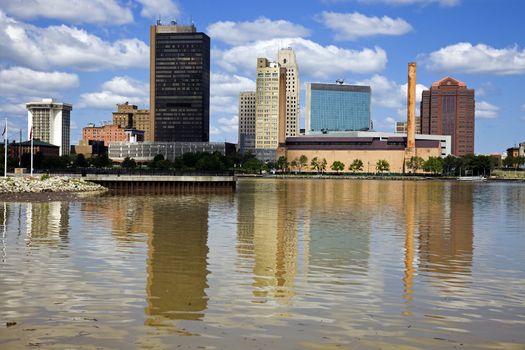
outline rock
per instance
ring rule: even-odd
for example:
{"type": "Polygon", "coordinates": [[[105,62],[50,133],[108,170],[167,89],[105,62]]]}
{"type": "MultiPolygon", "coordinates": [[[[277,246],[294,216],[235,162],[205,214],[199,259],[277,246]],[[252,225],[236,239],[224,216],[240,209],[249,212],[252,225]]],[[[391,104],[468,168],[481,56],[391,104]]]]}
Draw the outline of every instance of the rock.
{"type": "Polygon", "coordinates": [[[6,323],[6,327],[11,327],[16,325],[18,323],[14,321],[9,321],[7,322],[6,323]]]}

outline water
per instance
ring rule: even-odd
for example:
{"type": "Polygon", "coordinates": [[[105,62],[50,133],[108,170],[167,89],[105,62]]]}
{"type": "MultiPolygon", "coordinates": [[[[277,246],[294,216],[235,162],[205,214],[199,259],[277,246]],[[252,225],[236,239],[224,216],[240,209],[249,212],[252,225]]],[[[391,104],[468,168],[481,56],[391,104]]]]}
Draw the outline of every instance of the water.
{"type": "Polygon", "coordinates": [[[152,349],[191,348],[230,349],[371,349],[383,348],[416,349],[466,348],[483,349],[525,349],[525,186],[518,184],[324,180],[258,180],[240,180],[237,193],[159,196],[122,196],[82,199],[70,202],[0,203],[1,242],[0,257],[0,348],[104,349],[127,348],[152,349]],[[7,321],[18,322],[15,326],[5,327],[7,321]]]}

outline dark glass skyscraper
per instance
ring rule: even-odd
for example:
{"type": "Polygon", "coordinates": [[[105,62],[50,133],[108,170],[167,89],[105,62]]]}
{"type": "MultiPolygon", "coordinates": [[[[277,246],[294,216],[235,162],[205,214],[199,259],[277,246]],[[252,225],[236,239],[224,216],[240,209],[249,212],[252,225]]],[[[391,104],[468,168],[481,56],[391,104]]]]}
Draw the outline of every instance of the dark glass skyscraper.
{"type": "Polygon", "coordinates": [[[194,25],[177,25],[173,22],[169,25],[158,24],[151,27],[150,34],[150,104],[152,139],[149,141],[180,142],[209,142],[210,53],[210,39],[205,33],[197,32],[194,25]]]}

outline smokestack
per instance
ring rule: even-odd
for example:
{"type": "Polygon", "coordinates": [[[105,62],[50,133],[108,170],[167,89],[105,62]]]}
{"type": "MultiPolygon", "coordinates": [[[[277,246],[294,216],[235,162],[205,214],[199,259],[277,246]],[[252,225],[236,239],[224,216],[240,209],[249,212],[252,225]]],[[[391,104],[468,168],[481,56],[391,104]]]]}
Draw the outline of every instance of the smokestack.
{"type": "Polygon", "coordinates": [[[408,90],[407,113],[407,149],[411,150],[415,149],[415,129],[416,89],[416,63],[411,61],[408,65],[408,90]]]}

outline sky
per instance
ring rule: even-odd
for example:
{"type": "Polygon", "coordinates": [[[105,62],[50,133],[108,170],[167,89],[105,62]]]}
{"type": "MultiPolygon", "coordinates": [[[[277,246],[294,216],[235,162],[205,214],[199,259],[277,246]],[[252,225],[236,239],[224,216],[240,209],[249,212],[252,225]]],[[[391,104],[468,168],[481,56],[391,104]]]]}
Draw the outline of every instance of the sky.
{"type": "Polygon", "coordinates": [[[265,57],[275,61],[278,48],[291,47],[296,51],[301,83],[301,124],[304,128],[305,82],[333,82],[344,78],[345,83],[370,85],[372,89],[372,120],[376,130],[393,132],[395,121],[406,121],[406,87],[408,62],[417,61],[418,103],[423,89],[446,76],[452,76],[476,90],[475,153],[498,153],[525,140],[525,43],[524,0],[306,0],[300,1],[180,0],[0,0],[0,125],[8,118],[8,137],[19,139],[19,128],[27,138],[27,114],[24,103],[49,98],[72,104],[71,125],[72,145],[81,139],[82,128],[91,122],[98,124],[111,119],[117,103],[129,102],[143,108],[149,108],[149,28],[159,17],[165,24],[174,19],[180,24],[192,23],[211,37],[210,141],[237,142],[238,92],[255,89],[256,57],[265,57]]]}

